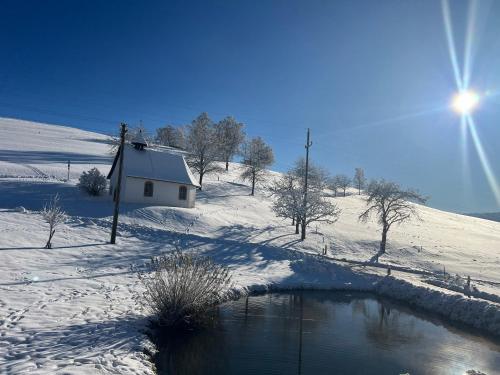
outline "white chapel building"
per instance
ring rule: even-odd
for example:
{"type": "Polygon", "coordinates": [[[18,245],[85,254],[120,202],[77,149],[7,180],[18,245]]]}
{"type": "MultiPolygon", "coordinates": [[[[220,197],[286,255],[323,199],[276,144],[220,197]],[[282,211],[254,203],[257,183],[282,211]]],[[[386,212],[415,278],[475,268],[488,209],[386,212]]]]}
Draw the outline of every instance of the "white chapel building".
{"type": "Polygon", "coordinates": [[[148,149],[141,132],[129,144],[125,144],[124,151],[120,148],[116,155],[111,169],[107,177],[110,181],[110,195],[116,196],[120,153],[123,151],[123,163],[122,178],[120,190],[120,201],[134,203],[191,208],[195,206],[196,191],[199,186],[188,166],[182,154],[148,149]]]}

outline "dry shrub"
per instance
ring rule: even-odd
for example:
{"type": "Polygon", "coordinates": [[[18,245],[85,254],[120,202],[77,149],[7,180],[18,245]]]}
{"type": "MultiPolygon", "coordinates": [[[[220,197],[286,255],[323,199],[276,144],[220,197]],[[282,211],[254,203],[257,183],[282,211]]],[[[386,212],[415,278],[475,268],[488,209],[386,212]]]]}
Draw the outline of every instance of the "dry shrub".
{"type": "Polygon", "coordinates": [[[213,262],[210,258],[182,252],[178,250],[171,254],[153,258],[148,265],[147,272],[141,273],[139,276],[146,290],[144,295],[145,301],[157,319],[159,325],[167,328],[182,329],[189,329],[205,325],[213,319],[216,306],[230,297],[231,289],[231,277],[227,268],[213,262]]]}

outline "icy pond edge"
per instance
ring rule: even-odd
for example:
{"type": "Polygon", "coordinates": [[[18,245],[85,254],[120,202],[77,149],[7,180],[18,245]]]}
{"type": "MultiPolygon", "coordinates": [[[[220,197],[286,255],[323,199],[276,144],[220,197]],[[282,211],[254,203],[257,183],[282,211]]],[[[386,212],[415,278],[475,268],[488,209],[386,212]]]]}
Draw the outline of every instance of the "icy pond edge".
{"type": "MultiPolygon", "coordinates": [[[[328,291],[365,292],[381,297],[386,297],[410,306],[416,307],[428,313],[435,314],[444,319],[454,323],[459,323],[479,331],[478,334],[487,334],[500,338],[500,305],[487,301],[474,298],[469,298],[457,292],[445,290],[441,291],[432,286],[418,285],[400,278],[371,274],[364,271],[355,271],[348,266],[341,265],[304,254],[302,259],[297,259],[299,266],[297,270],[303,278],[294,282],[287,280],[280,280],[274,283],[245,285],[239,285],[234,287],[231,300],[235,300],[250,295],[278,292],[308,290],[328,291]],[[316,279],[311,277],[309,272],[312,268],[316,270],[316,279]]],[[[155,333],[149,328],[146,335],[144,350],[151,364],[155,366],[154,359],[158,350],[152,338],[155,333]]]]}
{"type": "Polygon", "coordinates": [[[308,284],[283,286],[278,284],[264,285],[254,285],[239,293],[238,298],[248,295],[286,291],[313,290],[324,291],[346,291],[370,293],[377,296],[390,298],[409,306],[413,306],[432,314],[436,314],[442,318],[449,321],[462,324],[493,336],[500,337],[500,305],[483,300],[467,297],[454,292],[443,292],[424,286],[419,286],[407,281],[390,276],[379,276],[366,274],[367,283],[362,286],[355,283],[349,283],[337,286],[323,286],[308,284]]]}

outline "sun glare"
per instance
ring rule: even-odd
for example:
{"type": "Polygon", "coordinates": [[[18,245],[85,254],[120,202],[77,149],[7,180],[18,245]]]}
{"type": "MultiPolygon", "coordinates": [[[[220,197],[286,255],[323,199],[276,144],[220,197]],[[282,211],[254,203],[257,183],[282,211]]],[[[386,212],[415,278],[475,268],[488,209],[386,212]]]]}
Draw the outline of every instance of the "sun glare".
{"type": "Polygon", "coordinates": [[[464,90],[459,92],[453,97],[452,102],[452,106],[455,111],[463,115],[467,115],[471,113],[476,108],[479,103],[479,95],[473,91],[468,90],[464,90]]]}

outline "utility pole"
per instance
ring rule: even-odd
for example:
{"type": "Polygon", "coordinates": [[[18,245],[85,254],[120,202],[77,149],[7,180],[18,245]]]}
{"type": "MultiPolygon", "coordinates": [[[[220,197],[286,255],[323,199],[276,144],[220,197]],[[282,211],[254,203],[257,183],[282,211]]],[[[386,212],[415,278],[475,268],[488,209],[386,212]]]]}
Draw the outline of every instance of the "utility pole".
{"type": "Polygon", "coordinates": [[[306,212],[307,202],[308,182],[308,178],[309,156],[309,149],[312,145],[312,142],[310,140],[310,130],[308,127],[307,132],[307,139],[305,147],[306,149],[305,174],[304,189],[303,216],[302,231],[301,236],[301,240],[304,240],[306,236],[306,212]]]}
{"type": "Polygon", "coordinates": [[[116,241],[116,235],[118,220],[119,209],[120,197],[120,192],[122,176],[123,162],[125,135],[127,131],[125,123],[121,123],[120,140],[120,146],[118,151],[119,153],[119,162],[118,177],[116,189],[116,194],[114,194],[115,203],[114,207],[114,211],[112,227],[111,238],[110,243],[115,245],[116,241]]]}

